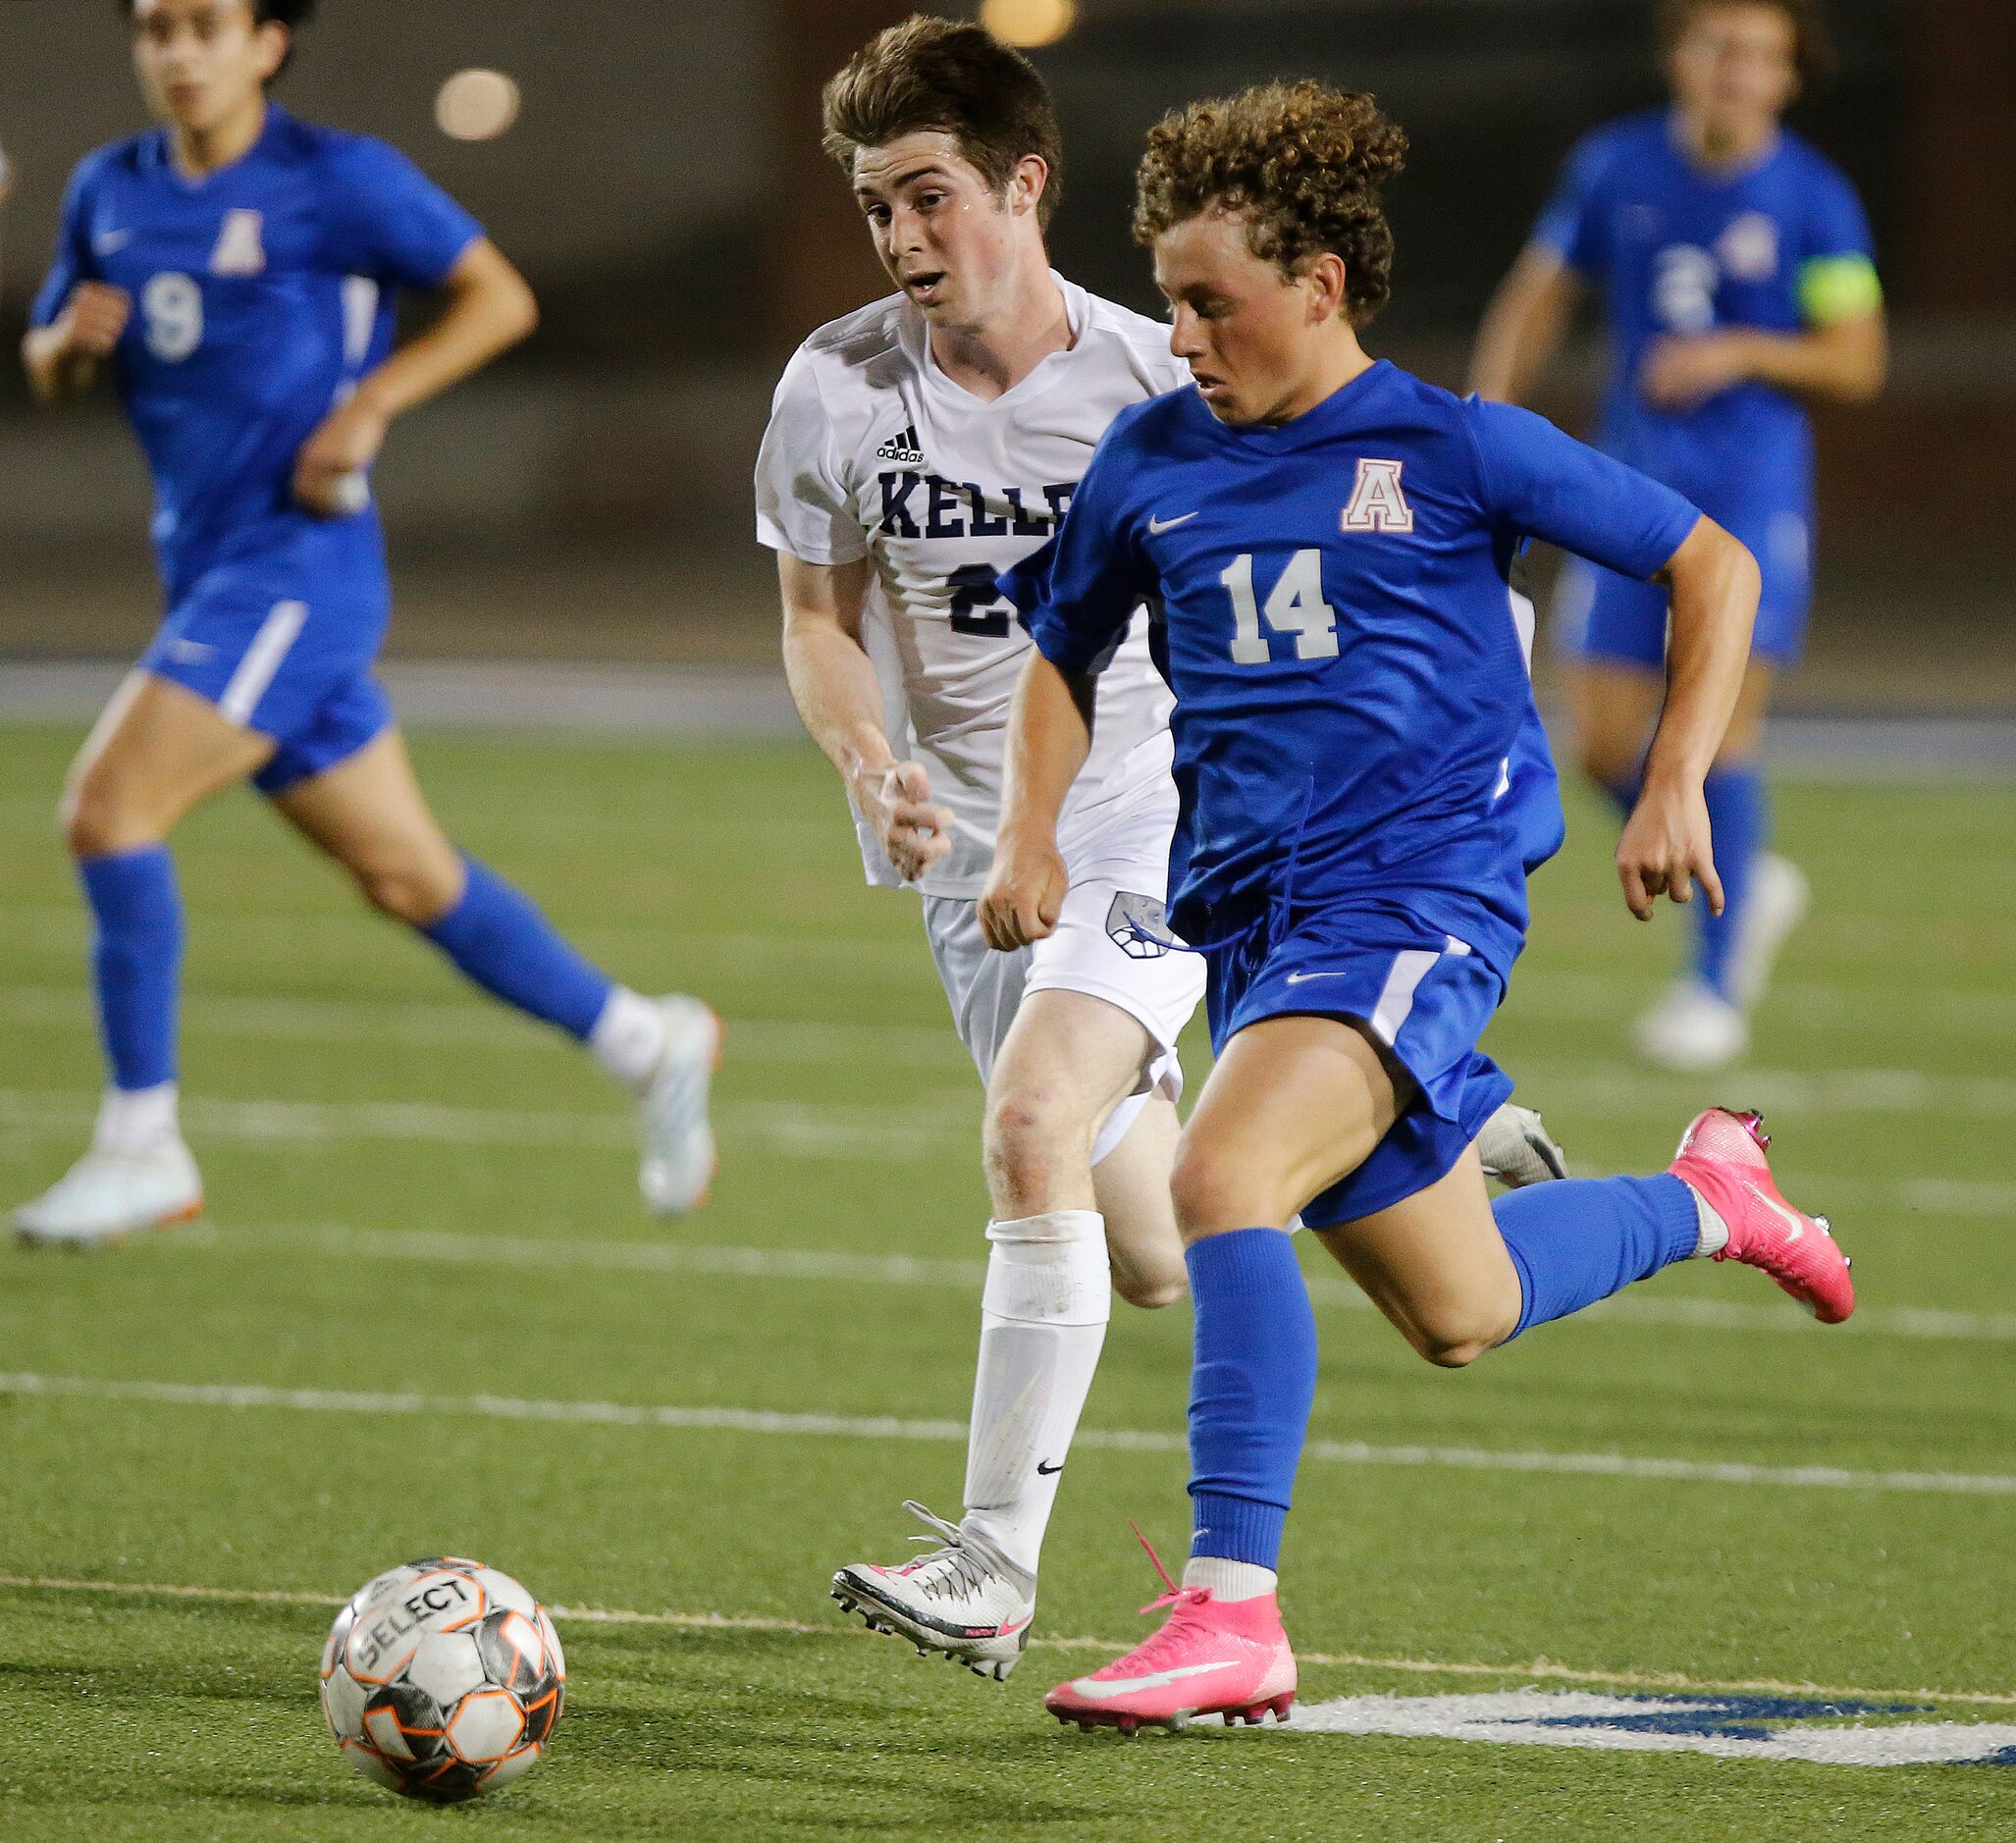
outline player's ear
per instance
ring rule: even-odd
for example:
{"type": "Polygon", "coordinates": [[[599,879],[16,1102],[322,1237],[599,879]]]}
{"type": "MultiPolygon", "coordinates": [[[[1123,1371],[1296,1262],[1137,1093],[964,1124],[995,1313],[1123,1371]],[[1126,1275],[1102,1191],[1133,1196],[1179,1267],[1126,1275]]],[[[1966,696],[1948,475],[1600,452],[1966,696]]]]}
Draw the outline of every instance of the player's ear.
{"type": "Polygon", "coordinates": [[[288,58],[292,43],[291,30],[286,25],[267,20],[255,26],[255,38],[257,46],[257,69],[261,84],[271,83],[279,75],[288,58]]]}
{"type": "Polygon", "coordinates": [[[1011,176],[1009,191],[1010,209],[1019,215],[1036,210],[1047,184],[1049,169],[1046,162],[1039,156],[1032,154],[1023,157],[1017,164],[1011,176]]]}
{"type": "Polygon", "coordinates": [[[1342,258],[1333,251],[1323,251],[1307,261],[1302,278],[1309,283],[1308,319],[1310,325],[1322,324],[1338,316],[1344,309],[1347,291],[1348,270],[1342,258]]]}

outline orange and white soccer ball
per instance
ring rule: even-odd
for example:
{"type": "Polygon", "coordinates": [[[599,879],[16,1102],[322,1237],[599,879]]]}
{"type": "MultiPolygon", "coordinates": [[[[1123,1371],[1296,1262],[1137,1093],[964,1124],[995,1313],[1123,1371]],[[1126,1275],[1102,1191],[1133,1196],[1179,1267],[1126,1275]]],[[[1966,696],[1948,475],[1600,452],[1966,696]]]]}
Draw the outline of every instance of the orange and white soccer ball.
{"type": "Polygon", "coordinates": [[[550,1618],[526,1589],[508,1575],[464,1557],[437,1557],[412,1561],[376,1577],[357,1592],[338,1614],[324,1649],[319,1672],[322,1710],[345,1754],[362,1775],[400,1795],[441,1803],[465,1801],[510,1782],[538,1764],[562,1710],[566,1672],[562,1650],[550,1618]]]}

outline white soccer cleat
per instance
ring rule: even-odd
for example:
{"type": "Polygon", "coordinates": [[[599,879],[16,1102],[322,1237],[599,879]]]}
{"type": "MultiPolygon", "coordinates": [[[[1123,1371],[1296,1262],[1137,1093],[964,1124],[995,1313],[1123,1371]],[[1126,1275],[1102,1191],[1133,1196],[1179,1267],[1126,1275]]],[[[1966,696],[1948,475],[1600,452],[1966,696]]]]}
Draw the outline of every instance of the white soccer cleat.
{"type": "Polygon", "coordinates": [[[1635,1034],[1639,1054],[1656,1066],[1673,1073],[1700,1073],[1721,1069],[1742,1055],[1749,1047],[1750,1029],[1741,1011],[1698,980],[1688,979],[1674,983],[1664,999],[1639,1021],[1635,1034]]]}
{"type": "Polygon", "coordinates": [[[1810,881],[1795,864],[1777,854],[1764,854],[1755,866],[1734,952],[1730,980],[1736,1002],[1746,1014],[1763,998],[1779,952],[1809,911],[1811,895],[1810,881]]]}
{"type": "Polygon", "coordinates": [[[923,1657],[934,1652],[984,1676],[1005,1681],[1027,1649],[1035,1602],[1035,1578],[1007,1559],[989,1541],[941,1520],[914,1501],[903,1505],[941,1538],[941,1545],[897,1567],[851,1563],[833,1575],[831,1594],[845,1611],[859,1610],[870,1628],[909,1639],[923,1657]]]}
{"type": "Polygon", "coordinates": [[[1538,1111],[1507,1102],[1486,1123],[1475,1143],[1486,1175],[1511,1189],[1567,1177],[1568,1173],[1563,1149],[1550,1135],[1538,1111]]]}
{"type": "Polygon", "coordinates": [[[711,1081],[721,1055],[722,1026],[714,1011],[700,999],[673,994],[655,1001],[664,1025],[665,1045],[657,1068],[638,1101],[642,1158],[639,1177],[640,1190],[653,1213],[663,1218],[679,1218],[704,1205],[718,1163],[708,1112],[711,1081]]]}
{"type": "Polygon", "coordinates": [[[122,1242],[133,1233],[194,1219],[202,1211],[202,1183],[188,1148],[178,1137],[138,1154],[91,1149],[46,1193],[14,1211],[13,1222],[20,1239],[27,1245],[88,1247],[122,1242]]]}

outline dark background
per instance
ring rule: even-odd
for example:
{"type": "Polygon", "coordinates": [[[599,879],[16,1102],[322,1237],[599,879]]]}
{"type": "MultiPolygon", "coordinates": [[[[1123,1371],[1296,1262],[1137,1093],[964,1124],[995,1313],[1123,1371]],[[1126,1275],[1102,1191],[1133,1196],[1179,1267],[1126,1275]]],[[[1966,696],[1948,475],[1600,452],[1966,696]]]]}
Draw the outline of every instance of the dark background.
{"type": "MultiPolygon", "coordinates": [[[[818,152],[817,87],[859,40],[912,9],[858,0],[628,0],[563,7],[533,0],[327,0],[279,94],[295,111],[396,140],[476,211],[540,290],[547,321],[527,349],[397,430],[381,478],[403,593],[397,644],[406,654],[768,661],[769,562],[749,538],[747,475],[777,368],[807,330],[883,290],[839,175],[818,152]],[[446,76],[477,64],[508,71],[525,91],[519,123],[498,141],[458,144],[434,127],[433,98],[446,76]]],[[[1893,388],[1875,409],[1825,413],[1822,581],[1813,663],[1799,696],[1836,708],[2016,710],[2011,580],[2016,545],[2016,12],[2005,0],[1833,0],[1842,71],[1794,117],[1861,187],[1875,222],[1899,342],[1893,388]]],[[[1440,382],[1459,384],[1477,316],[1582,130],[1660,96],[1647,0],[1081,0],[1072,31],[1034,55],[1056,88],[1066,127],[1065,203],[1052,237],[1058,265],[1095,290],[1151,310],[1145,261],[1126,236],[1132,172],[1143,129],[1169,105],[1266,77],[1310,74],[1372,90],[1410,132],[1415,151],[1390,201],[1400,246],[1395,302],[1368,342],[1440,382]]],[[[0,658],[132,653],[157,611],[143,542],[145,482],[109,405],[52,418],[31,412],[13,365],[0,367],[0,658]]],[[[0,0],[0,136],[16,175],[0,223],[0,342],[11,349],[46,258],[63,180],[80,154],[142,124],[112,0],[0,0]]],[[[1586,340],[1542,405],[1574,427],[1586,409],[1599,353],[1586,340]]]]}

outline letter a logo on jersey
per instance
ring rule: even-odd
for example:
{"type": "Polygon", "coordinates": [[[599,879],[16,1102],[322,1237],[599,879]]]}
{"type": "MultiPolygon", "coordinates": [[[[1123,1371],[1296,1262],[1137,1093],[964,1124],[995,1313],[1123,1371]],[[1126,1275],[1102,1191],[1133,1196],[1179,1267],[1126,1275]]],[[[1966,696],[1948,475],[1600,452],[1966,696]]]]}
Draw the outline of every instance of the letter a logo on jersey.
{"type": "Polygon", "coordinates": [[[262,238],[263,213],[253,209],[235,208],[227,212],[209,266],[211,274],[218,276],[255,276],[264,272],[266,261],[262,238]]]}
{"type": "Polygon", "coordinates": [[[1350,532],[1384,532],[1407,534],[1414,530],[1414,517],[1403,490],[1404,464],[1401,460],[1361,457],[1358,461],[1354,490],[1341,516],[1341,529],[1350,532]]]}

